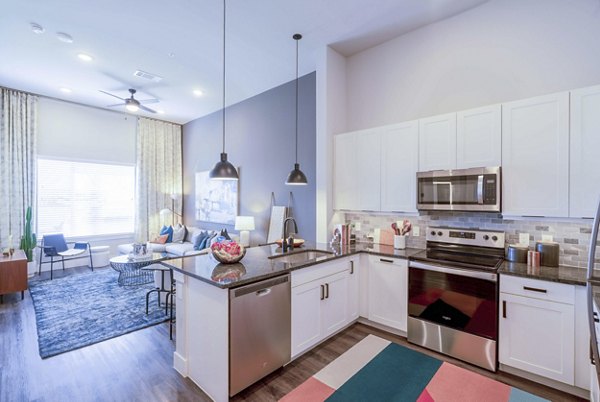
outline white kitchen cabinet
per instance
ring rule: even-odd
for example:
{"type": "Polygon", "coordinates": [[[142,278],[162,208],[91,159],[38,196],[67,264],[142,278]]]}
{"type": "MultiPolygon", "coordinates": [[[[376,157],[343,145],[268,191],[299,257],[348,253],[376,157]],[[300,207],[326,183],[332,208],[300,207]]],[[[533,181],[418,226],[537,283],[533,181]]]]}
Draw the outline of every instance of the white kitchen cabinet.
{"type": "Polygon", "coordinates": [[[587,296],[586,287],[582,286],[575,286],[575,374],[575,386],[586,390],[590,390],[590,374],[589,370],[590,358],[590,338],[587,308],[587,296]]]}
{"type": "Polygon", "coordinates": [[[456,169],[456,112],[447,114],[429,117],[419,120],[419,171],[456,169]]]}
{"type": "Polygon", "coordinates": [[[416,212],[416,175],[418,168],[418,140],[419,124],[417,120],[383,127],[381,131],[381,210],[388,212],[416,212]]]}
{"type": "Polygon", "coordinates": [[[593,402],[600,402],[600,391],[598,379],[595,365],[591,364],[589,369],[590,373],[590,401],[593,402]]]}
{"type": "Polygon", "coordinates": [[[501,364],[571,385],[575,385],[575,335],[574,286],[570,285],[506,276],[501,276],[500,287],[499,360],[501,364]]]}
{"type": "Polygon", "coordinates": [[[406,332],[407,326],[408,271],[408,265],[407,260],[375,256],[369,256],[368,273],[369,271],[368,286],[368,319],[374,322],[382,324],[406,332]]]}
{"type": "Polygon", "coordinates": [[[337,210],[353,210],[380,211],[380,134],[378,129],[371,129],[336,135],[334,142],[335,155],[334,166],[334,205],[337,210]]]}
{"type": "Polygon", "coordinates": [[[502,104],[502,139],[503,215],[567,217],[569,212],[569,92],[565,92],[502,104]]]}
{"type": "Polygon", "coordinates": [[[501,149],[502,145],[501,120],[501,104],[457,112],[457,141],[456,145],[457,155],[457,168],[492,167],[501,165],[501,149]]]}
{"type": "Polygon", "coordinates": [[[600,149],[600,85],[571,91],[570,118],[571,129],[570,134],[570,194],[569,217],[594,217],[598,201],[600,197],[600,159],[597,154],[600,149]]]}
{"type": "Polygon", "coordinates": [[[349,260],[350,268],[348,283],[349,290],[348,293],[348,314],[347,321],[350,322],[355,320],[359,317],[360,303],[360,279],[363,274],[359,264],[360,256],[354,256],[349,260]]]}
{"type": "Polygon", "coordinates": [[[336,209],[341,210],[349,210],[354,208],[356,204],[355,184],[356,170],[356,147],[355,145],[356,133],[337,134],[334,138],[334,204],[336,209]]]}
{"type": "Polygon", "coordinates": [[[344,259],[322,263],[316,266],[292,272],[292,314],[291,318],[292,322],[292,359],[331,335],[343,328],[354,320],[351,314],[352,309],[359,309],[353,305],[354,300],[358,300],[358,282],[354,283],[354,276],[358,274],[356,268],[352,269],[353,259],[344,259]]]}

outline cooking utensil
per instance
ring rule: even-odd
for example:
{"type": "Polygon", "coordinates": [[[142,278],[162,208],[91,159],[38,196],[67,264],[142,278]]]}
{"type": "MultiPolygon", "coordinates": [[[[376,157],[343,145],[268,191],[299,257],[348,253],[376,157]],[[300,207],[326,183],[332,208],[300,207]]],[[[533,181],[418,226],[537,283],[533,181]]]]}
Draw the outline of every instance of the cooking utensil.
{"type": "Polygon", "coordinates": [[[392,229],[393,229],[395,234],[398,235],[400,235],[401,234],[397,224],[398,223],[394,222],[391,225],[392,229]]]}
{"type": "Polygon", "coordinates": [[[410,221],[406,219],[405,219],[402,224],[402,229],[401,229],[399,234],[401,235],[405,235],[411,231],[412,229],[412,225],[410,221]]]}

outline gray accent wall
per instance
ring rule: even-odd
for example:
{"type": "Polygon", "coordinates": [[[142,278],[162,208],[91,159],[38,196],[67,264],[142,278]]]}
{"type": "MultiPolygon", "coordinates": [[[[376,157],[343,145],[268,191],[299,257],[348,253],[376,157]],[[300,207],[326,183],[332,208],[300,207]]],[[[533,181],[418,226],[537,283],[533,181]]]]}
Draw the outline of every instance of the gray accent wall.
{"type": "MultiPolygon", "coordinates": [[[[229,161],[239,168],[240,175],[239,188],[239,215],[254,215],[256,229],[250,233],[252,246],[266,242],[270,213],[271,193],[274,192],[277,205],[288,206],[289,192],[293,194],[292,213],[298,223],[299,237],[311,241],[316,239],[316,194],[315,189],[316,171],[316,72],[299,78],[298,142],[298,159],[301,169],[308,178],[308,186],[286,186],[285,181],[293,167],[295,156],[295,80],[226,108],[226,149],[229,161]]],[[[184,221],[186,225],[210,229],[226,228],[230,232],[235,233],[233,226],[195,221],[195,172],[210,170],[219,159],[222,146],[222,115],[219,111],[183,125],[183,157],[184,221]]]]}

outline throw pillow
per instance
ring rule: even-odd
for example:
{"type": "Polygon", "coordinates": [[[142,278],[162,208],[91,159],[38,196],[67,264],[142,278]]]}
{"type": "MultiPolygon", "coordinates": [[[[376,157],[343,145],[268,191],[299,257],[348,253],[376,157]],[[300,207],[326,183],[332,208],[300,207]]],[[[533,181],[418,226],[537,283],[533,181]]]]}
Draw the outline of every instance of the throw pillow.
{"type": "Polygon", "coordinates": [[[208,233],[204,231],[200,231],[198,235],[197,237],[196,235],[195,242],[193,243],[195,251],[196,250],[201,250],[202,248],[202,244],[205,243],[206,239],[207,237],[208,239],[208,233]]]}
{"type": "Polygon", "coordinates": [[[168,238],[168,234],[163,234],[165,235],[161,235],[152,240],[151,243],[165,244],[167,242],[168,238]]]}
{"type": "Polygon", "coordinates": [[[186,236],[184,241],[194,243],[195,237],[193,236],[197,236],[199,234],[200,230],[199,228],[193,226],[190,226],[186,227],[186,236]]]}
{"type": "Polygon", "coordinates": [[[228,229],[222,229],[220,233],[220,236],[222,236],[227,240],[231,240],[231,238],[228,233],[227,230],[228,229]]]}
{"type": "Polygon", "coordinates": [[[185,226],[184,226],[180,224],[176,224],[178,225],[173,228],[173,232],[172,241],[174,243],[181,243],[184,241],[186,229],[185,226]]]}
{"type": "Polygon", "coordinates": [[[167,241],[165,242],[169,243],[172,242],[173,232],[173,227],[171,226],[165,227],[167,226],[163,226],[160,233],[159,233],[161,236],[167,234],[169,235],[167,241]]]}

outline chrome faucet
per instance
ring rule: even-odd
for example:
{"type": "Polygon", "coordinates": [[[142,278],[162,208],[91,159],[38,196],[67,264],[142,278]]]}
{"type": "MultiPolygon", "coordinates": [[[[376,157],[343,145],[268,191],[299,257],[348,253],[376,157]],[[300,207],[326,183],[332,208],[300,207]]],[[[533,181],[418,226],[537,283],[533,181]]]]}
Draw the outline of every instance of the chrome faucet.
{"type": "Polygon", "coordinates": [[[294,224],[293,229],[293,233],[297,234],[298,230],[296,221],[293,217],[289,217],[284,220],[284,225],[283,223],[284,229],[282,246],[283,252],[287,252],[289,250],[293,250],[293,238],[292,240],[290,235],[289,237],[288,226],[288,222],[290,221],[294,224]],[[291,241],[287,240],[291,239],[291,241]]]}

